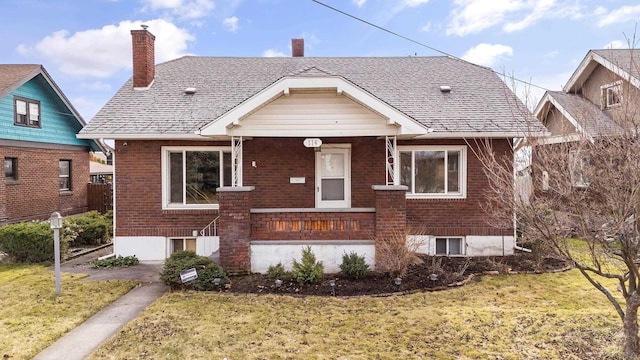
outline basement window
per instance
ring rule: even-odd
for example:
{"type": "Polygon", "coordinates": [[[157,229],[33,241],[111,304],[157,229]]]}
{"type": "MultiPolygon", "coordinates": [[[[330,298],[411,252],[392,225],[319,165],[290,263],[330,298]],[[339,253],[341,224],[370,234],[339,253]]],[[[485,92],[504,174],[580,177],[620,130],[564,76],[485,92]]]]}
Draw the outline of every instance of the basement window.
{"type": "Polygon", "coordinates": [[[170,241],[170,255],[178,251],[191,251],[196,252],[196,238],[171,238],[170,241]]]}
{"type": "Polygon", "coordinates": [[[460,237],[436,237],[436,255],[463,255],[463,239],[460,237]]]}

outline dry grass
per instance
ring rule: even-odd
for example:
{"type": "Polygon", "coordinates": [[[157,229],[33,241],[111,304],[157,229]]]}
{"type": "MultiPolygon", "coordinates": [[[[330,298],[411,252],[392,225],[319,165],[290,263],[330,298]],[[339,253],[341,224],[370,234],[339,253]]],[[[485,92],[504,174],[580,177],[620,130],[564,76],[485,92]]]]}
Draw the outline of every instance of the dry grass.
{"type": "Polygon", "coordinates": [[[50,269],[36,265],[0,265],[0,357],[12,359],[31,359],[65,333],[72,329],[105,306],[114,301],[135,286],[138,282],[130,281],[81,281],[86,275],[62,273],[61,282],[61,295],[55,296],[55,274],[50,269]]]}
{"type": "Polygon", "coordinates": [[[212,293],[180,292],[166,294],[93,354],[92,359],[371,359],[595,359],[620,358],[620,322],[607,300],[574,270],[566,273],[553,274],[482,277],[480,281],[447,291],[381,298],[365,297],[348,299],[311,297],[228,295],[212,293]]]}

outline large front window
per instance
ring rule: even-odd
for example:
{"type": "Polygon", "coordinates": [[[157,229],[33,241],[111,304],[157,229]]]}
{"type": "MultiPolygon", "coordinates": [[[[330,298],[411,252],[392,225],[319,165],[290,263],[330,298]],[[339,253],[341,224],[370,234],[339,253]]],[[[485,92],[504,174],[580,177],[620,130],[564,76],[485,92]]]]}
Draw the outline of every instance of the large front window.
{"type": "Polygon", "coordinates": [[[217,187],[231,185],[231,157],[229,152],[224,149],[211,147],[177,148],[166,147],[163,152],[164,156],[164,169],[164,191],[165,207],[216,207],[218,203],[217,187]]]}
{"type": "Polygon", "coordinates": [[[465,182],[466,156],[465,147],[461,146],[454,147],[434,146],[420,146],[418,147],[400,147],[400,184],[408,186],[408,196],[413,197],[430,197],[461,198],[465,196],[465,182]]]}

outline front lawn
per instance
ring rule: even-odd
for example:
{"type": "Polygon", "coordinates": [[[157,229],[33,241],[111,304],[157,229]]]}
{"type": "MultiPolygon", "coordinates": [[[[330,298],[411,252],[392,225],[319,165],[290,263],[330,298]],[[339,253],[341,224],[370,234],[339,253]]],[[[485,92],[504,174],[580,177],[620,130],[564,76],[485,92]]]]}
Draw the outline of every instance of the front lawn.
{"type": "Polygon", "coordinates": [[[61,293],[58,297],[55,292],[55,275],[52,270],[41,265],[0,265],[0,356],[6,359],[31,359],[62,336],[107,305],[111,303],[134,287],[139,282],[133,281],[81,281],[87,275],[62,273],[61,280],[61,293]]]}
{"type": "Polygon", "coordinates": [[[166,294],[93,354],[92,359],[131,359],[138,358],[163,359],[461,359],[620,359],[621,323],[605,297],[592,287],[575,269],[566,273],[531,275],[485,276],[465,286],[445,291],[420,293],[405,296],[341,298],[321,297],[296,297],[285,295],[235,295],[215,293],[177,292],[166,294]]]}

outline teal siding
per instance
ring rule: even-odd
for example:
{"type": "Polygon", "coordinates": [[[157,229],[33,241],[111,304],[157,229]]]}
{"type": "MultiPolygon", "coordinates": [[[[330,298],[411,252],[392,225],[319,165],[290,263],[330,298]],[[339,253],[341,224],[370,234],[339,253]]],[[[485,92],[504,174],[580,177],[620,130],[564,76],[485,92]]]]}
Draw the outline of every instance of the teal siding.
{"type": "Polygon", "coordinates": [[[77,139],[76,135],[82,127],[70,110],[51,87],[43,76],[39,74],[19,88],[0,99],[0,138],[11,140],[28,141],[92,147],[92,142],[88,140],[77,139]],[[41,128],[34,128],[14,125],[14,95],[40,101],[41,128]]]}

